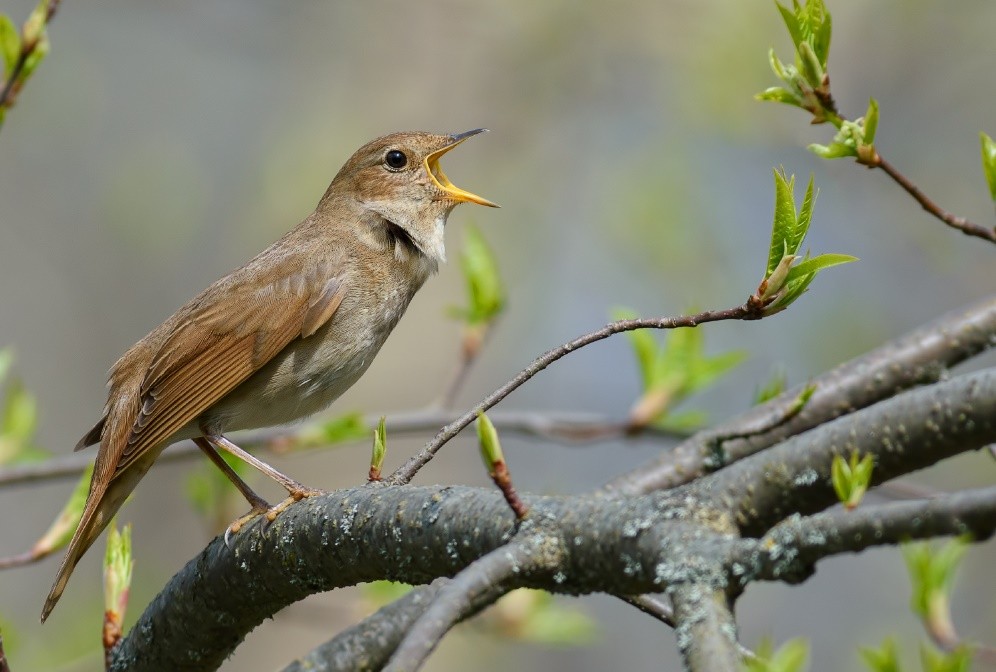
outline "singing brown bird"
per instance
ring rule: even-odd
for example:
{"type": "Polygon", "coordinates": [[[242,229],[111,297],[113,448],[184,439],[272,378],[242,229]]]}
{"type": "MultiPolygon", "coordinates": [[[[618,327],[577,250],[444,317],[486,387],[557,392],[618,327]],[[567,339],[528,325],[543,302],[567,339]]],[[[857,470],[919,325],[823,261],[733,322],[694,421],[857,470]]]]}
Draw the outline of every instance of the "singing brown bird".
{"type": "Polygon", "coordinates": [[[445,258],[444,225],[451,210],[462,201],[497,207],[489,201],[454,186],[439,167],[439,157],[485,128],[454,135],[408,132],[382,136],[359,149],[340,170],[312,214],[251,261],[211,285],[125,353],[110,370],[108,399],[102,418],[78,443],[76,450],[100,443],[85,509],[41,614],[43,623],[62,594],[73,569],[165,447],[182,439],[192,439],[221,468],[252,505],[252,511],[229,528],[234,532],[248,518],[267,511],[271,518],[293,501],[316,493],[238,448],[223,436],[225,432],[287,423],[326,408],[364,373],[419,288],[445,258]],[[273,509],[226,465],[217,449],[233,453],[283,485],[291,496],[273,509]]]}

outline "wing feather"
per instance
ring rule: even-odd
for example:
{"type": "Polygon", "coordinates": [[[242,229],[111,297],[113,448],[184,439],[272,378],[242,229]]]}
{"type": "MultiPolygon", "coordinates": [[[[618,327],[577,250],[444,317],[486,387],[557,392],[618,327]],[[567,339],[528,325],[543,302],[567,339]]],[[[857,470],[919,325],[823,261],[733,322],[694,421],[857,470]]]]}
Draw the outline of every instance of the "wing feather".
{"type": "Polygon", "coordinates": [[[347,291],[343,279],[300,274],[280,278],[261,288],[250,289],[248,282],[241,288],[229,288],[223,297],[202,296],[176,321],[177,325],[156,350],[138,389],[137,409],[126,440],[102,442],[101,452],[118,453],[101,455],[104,466],[112,464],[115,476],[130,466],[149,449],[161,443],[198,417],[263,366],[295,339],[312,335],[334,315],[347,291]],[[234,306],[244,307],[236,312],[234,306]]]}

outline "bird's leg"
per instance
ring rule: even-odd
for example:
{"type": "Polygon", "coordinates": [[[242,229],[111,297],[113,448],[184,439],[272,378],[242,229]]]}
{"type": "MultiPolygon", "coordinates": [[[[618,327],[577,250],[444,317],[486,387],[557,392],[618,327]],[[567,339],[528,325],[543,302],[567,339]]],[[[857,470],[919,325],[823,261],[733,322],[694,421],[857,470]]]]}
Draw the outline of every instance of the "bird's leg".
{"type": "Polygon", "coordinates": [[[242,449],[226,438],[221,435],[205,433],[203,438],[214,448],[224,450],[246,462],[284,487],[289,492],[289,497],[279,504],[266,510],[266,516],[268,520],[272,521],[289,506],[295,502],[314,495],[323,494],[321,490],[310,488],[283,474],[271,466],[242,449]]]}
{"type": "Polygon", "coordinates": [[[256,517],[269,511],[272,507],[268,502],[256,493],[252,489],[232,468],[206,439],[202,437],[193,438],[193,441],[229,479],[252,506],[249,512],[233,521],[226,529],[224,537],[226,546],[230,546],[230,536],[239,532],[245,524],[256,517]]]}

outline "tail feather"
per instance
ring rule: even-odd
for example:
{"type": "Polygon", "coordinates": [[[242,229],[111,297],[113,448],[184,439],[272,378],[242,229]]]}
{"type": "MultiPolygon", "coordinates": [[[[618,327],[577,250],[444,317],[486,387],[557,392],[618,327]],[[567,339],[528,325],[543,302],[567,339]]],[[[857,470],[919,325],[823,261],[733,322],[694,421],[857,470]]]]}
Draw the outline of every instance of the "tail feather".
{"type": "Polygon", "coordinates": [[[41,616],[43,624],[60,598],[72,573],[79,561],[108,525],[121,506],[148,470],[157,455],[154,453],[134,463],[113,479],[105,488],[97,487],[92,483],[80,524],[75,532],[43,608],[41,616]]]}

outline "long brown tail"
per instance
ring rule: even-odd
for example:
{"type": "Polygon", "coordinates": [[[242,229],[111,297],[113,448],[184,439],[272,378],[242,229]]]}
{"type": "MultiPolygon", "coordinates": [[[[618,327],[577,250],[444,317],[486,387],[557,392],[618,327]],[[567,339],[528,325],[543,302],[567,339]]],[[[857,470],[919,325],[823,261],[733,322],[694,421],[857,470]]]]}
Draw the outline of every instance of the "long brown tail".
{"type": "Polygon", "coordinates": [[[150,459],[147,463],[139,461],[113,479],[107,487],[95,491],[92,484],[80,523],[75,532],[43,608],[40,621],[44,623],[61,596],[78,562],[99,536],[151,465],[150,459]]]}

